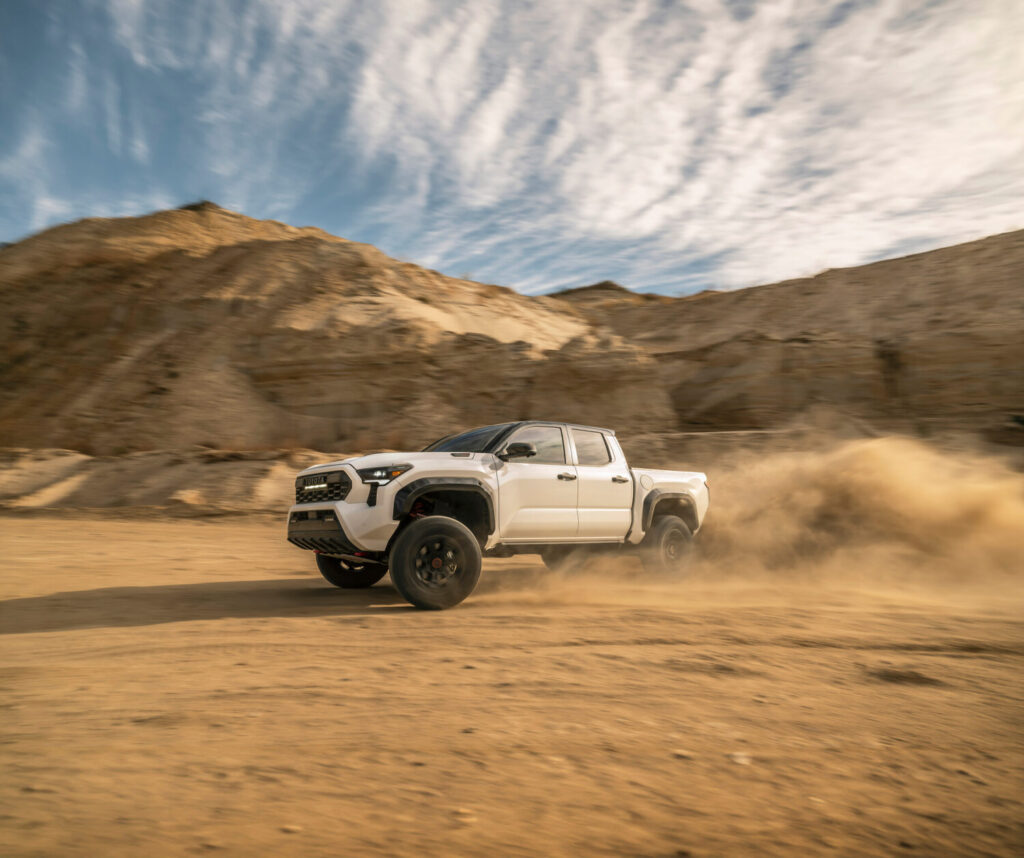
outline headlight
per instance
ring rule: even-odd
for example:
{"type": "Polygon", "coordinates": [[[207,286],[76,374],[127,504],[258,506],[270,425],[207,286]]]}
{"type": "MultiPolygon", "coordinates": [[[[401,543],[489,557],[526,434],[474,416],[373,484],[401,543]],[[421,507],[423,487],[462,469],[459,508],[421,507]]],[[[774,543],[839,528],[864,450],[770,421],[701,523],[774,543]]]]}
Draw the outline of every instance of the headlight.
{"type": "Polygon", "coordinates": [[[397,464],[374,468],[360,469],[357,472],[364,483],[379,485],[385,485],[412,468],[412,464],[397,464]]]}

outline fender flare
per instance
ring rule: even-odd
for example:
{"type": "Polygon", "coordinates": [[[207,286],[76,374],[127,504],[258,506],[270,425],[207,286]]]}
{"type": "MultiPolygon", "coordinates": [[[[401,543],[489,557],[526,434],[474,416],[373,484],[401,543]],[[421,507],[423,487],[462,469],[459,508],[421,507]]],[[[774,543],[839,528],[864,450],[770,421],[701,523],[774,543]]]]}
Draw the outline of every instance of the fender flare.
{"type": "Polygon", "coordinates": [[[676,499],[681,501],[691,509],[694,520],[698,522],[696,503],[690,494],[683,492],[670,492],[654,489],[644,498],[642,510],[642,525],[645,535],[650,528],[656,505],[660,500],[669,499],[676,499]]]}
{"type": "Polygon", "coordinates": [[[485,499],[488,518],[488,534],[492,534],[495,530],[494,500],[491,490],[480,480],[468,477],[425,477],[413,481],[402,487],[395,495],[393,509],[393,519],[399,520],[408,515],[417,499],[427,493],[438,490],[469,492],[481,495],[485,499]]]}

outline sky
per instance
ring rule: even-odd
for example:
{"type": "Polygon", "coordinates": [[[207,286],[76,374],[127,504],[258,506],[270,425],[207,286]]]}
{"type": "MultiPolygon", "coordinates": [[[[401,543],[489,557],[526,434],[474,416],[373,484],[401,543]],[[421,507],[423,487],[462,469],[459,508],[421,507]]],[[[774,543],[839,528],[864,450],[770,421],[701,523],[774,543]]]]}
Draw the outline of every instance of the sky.
{"type": "Polygon", "coordinates": [[[13,241],[46,227],[82,217],[135,215],[205,199],[252,216],[318,227],[450,275],[506,285],[531,294],[611,279],[633,289],[671,294],[743,287],[925,250],[1024,226],[1024,0],[543,0],[1,0],[0,5],[0,241],[13,241]]]}

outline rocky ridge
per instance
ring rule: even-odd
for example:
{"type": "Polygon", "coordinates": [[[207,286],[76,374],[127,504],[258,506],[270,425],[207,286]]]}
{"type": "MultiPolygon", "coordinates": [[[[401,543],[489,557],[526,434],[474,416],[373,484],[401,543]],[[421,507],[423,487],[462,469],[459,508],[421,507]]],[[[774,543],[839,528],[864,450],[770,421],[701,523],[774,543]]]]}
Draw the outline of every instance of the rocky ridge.
{"type": "Polygon", "coordinates": [[[1024,406],[1024,230],[914,256],[746,290],[674,298],[640,295],[608,282],[551,296],[527,297],[503,287],[450,278],[316,229],[255,220],[206,203],[138,218],[90,219],[50,229],[0,251],[0,444],[12,447],[61,447],[100,455],[201,445],[229,449],[313,448],[327,450],[417,446],[456,427],[517,418],[552,418],[614,426],[625,435],[720,430],[772,430],[808,409],[825,407],[884,428],[992,430],[1024,406]]]}

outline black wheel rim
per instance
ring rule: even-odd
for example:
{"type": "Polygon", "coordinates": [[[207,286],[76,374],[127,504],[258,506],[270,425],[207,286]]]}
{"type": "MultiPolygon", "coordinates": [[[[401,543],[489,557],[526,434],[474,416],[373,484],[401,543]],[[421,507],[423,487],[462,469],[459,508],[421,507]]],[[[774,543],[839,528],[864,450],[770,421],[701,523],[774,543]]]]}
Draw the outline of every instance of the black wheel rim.
{"type": "Polygon", "coordinates": [[[663,544],[663,549],[665,557],[670,563],[677,563],[681,561],[684,555],[686,548],[686,541],[685,537],[681,532],[673,530],[666,534],[663,544]]]}
{"type": "Polygon", "coordinates": [[[443,588],[458,576],[464,565],[463,551],[455,541],[443,536],[437,536],[423,540],[416,549],[414,556],[414,569],[417,580],[425,586],[436,589],[443,588]]]}

